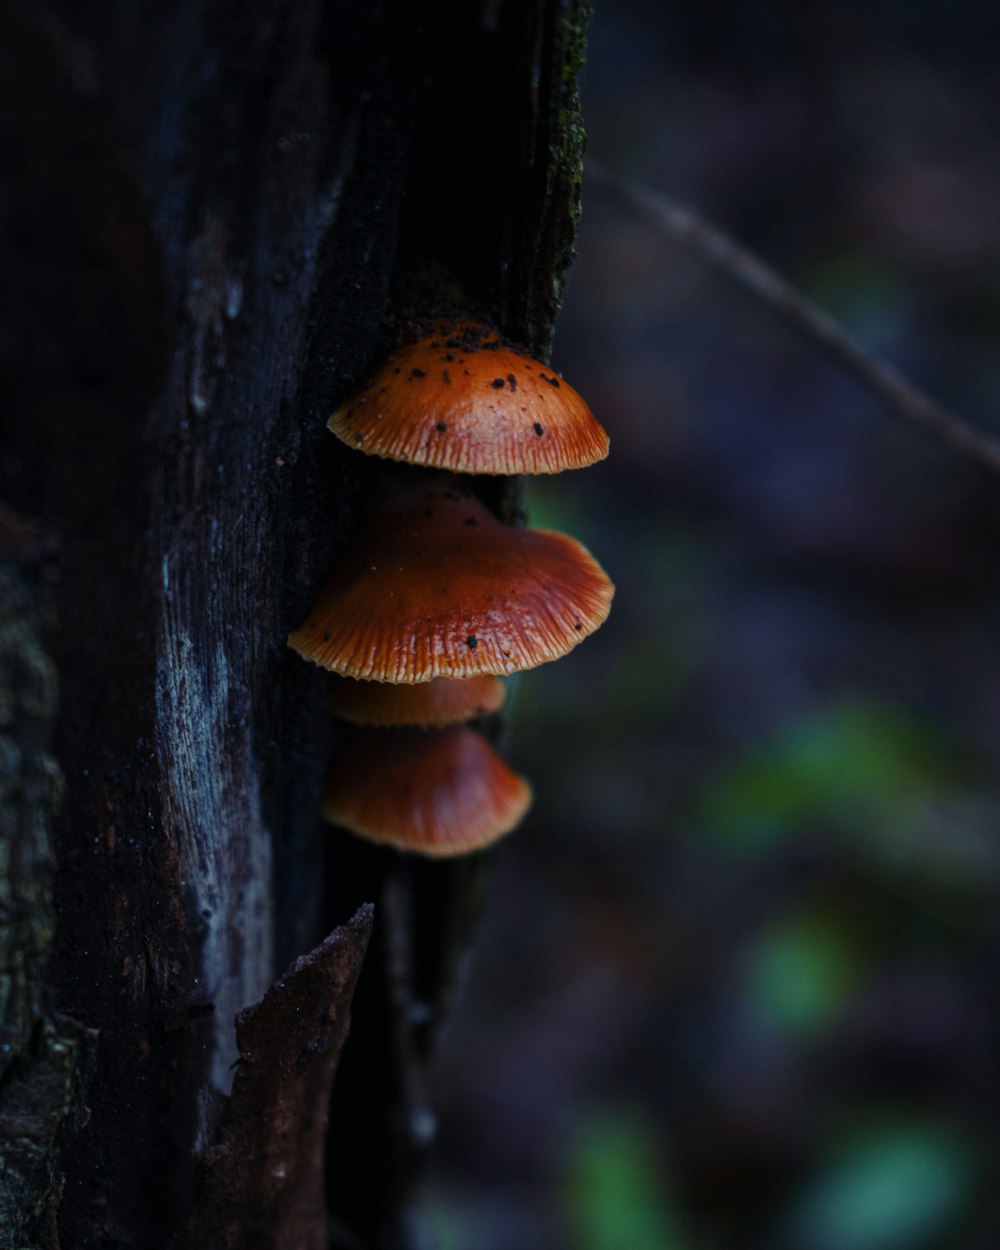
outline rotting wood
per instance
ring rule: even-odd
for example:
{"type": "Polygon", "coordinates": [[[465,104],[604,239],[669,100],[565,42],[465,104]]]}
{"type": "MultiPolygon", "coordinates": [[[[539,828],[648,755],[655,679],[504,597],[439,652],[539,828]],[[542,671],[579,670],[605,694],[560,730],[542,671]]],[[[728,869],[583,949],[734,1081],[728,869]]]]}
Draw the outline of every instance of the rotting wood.
{"type": "Polygon", "coordinates": [[[51,825],[62,791],[61,775],[50,752],[57,708],[57,674],[48,649],[53,625],[50,594],[54,568],[52,545],[25,519],[0,506],[0,1075],[0,1249],[5,1250],[56,1250],[55,1215],[63,1184],[62,1153],[85,1120],[84,1091],[92,1073],[96,1035],[72,1020],[49,1012],[44,982],[55,924],[53,897],[54,862],[51,825]]]}
{"type": "Polygon", "coordinates": [[[261,1001],[237,1014],[236,1029],[239,1058],[232,1089],[222,1111],[218,1136],[204,1154],[205,1181],[191,1221],[177,1250],[268,1250],[273,1247],[319,1250],[326,1245],[326,1209],[322,1160],[329,1099],[337,1063],[349,1026],[351,1000],[373,924],[373,909],[369,904],[310,953],[301,957],[269,988],[261,1001]]]}
{"type": "MultiPolygon", "coordinates": [[[[37,518],[59,547],[53,650],[63,696],[53,750],[66,778],[66,801],[54,824],[57,922],[46,987],[62,1015],[100,1033],[87,1122],[61,1160],[53,1142],[48,1163],[67,1175],[57,1216],[63,1245],[162,1250],[186,1219],[236,1050],[234,1014],[263,994],[277,972],[364,902],[378,899],[395,862],[317,827],[325,758],[337,740],[327,712],[327,686],[283,645],[349,538],[368,472],[325,431],[327,416],[372,365],[394,295],[423,261],[443,266],[483,311],[537,354],[545,354],[574,240],[582,142],[575,88],[588,5],[582,0],[508,0],[507,4],[395,0],[376,6],[314,0],[183,0],[167,5],[10,0],[0,18],[11,74],[0,82],[0,137],[9,173],[0,186],[0,233],[17,244],[0,262],[8,320],[2,340],[8,432],[0,465],[0,498],[37,518]]],[[[401,1217],[425,1138],[413,1143],[399,1058],[387,1040],[385,965],[377,954],[341,1067],[329,1173],[332,1214],[347,1242],[402,1246],[401,1217]]],[[[425,1074],[474,914],[485,861],[407,868],[414,990],[428,1017],[405,1040],[425,1074]]],[[[504,487],[486,501],[509,519],[518,512],[517,492],[504,487]]]]}

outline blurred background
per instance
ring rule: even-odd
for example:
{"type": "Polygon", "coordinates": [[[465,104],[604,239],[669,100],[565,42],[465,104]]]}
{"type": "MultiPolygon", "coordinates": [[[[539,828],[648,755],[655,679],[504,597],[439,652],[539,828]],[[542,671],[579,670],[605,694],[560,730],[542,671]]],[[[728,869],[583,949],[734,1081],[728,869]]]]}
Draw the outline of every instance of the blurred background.
{"type": "MultiPolygon", "coordinates": [[[[499,849],[485,914],[442,1054],[439,1139],[419,1216],[421,1244],[442,1250],[993,1250],[1000,1244],[999,1149],[1000,798],[1000,483],[901,422],[764,311],[592,185],[554,358],[612,434],[612,458],[593,470],[529,483],[532,524],[571,531],[593,550],[619,586],[611,621],[568,659],[524,676],[514,695],[507,752],[537,788],[527,824],[499,849]]],[[[609,168],[691,203],[770,262],[870,347],[969,418],[996,428],[1000,315],[1000,9],[989,3],[616,1],[597,8],[583,90],[591,153],[609,168]]]]}

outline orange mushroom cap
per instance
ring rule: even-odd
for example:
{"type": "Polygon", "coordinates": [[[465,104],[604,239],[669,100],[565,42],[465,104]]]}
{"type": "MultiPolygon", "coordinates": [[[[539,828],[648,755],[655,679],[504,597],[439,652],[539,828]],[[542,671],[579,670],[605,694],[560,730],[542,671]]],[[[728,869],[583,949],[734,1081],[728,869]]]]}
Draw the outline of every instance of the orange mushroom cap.
{"type": "Polygon", "coordinates": [[[461,680],[439,677],[420,684],[403,685],[338,678],[331,699],[331,709],[337,715],[356,724],[382,727],[399,726],[440,727],[464,722],[496,712],[504,702],[505,689],[501,679],[491,675],[479,675],[461,680]]]}
{"type": "Polygon", "coordinates": [[[439,326],[440,334],[397,347],[358,393],[334,413],[327,425],[346,444],[374,456],[468,474],[514,475],[555,473],[594,464],[608,455],[609,438],[579,394],[547,366],[509,346],[488,326],[455,323],[439,326]]]}
{"type": "Polygon", "coordinates": [[[512,771],[481,735],[464,725],[437,730],[404,729],[387,731],[360,731],[336,758],[324,784],[323,818],[368,840],[433,857],[457,856],[485,847],[516,827],[531,804],[529,783],[512,771]]]}
{"type": "Polygon", "coordinates": [[[516,529],[503,524],[476,499],[451,489],[414,485],[400,488],[376,515],[373,525],[339,564],[303,624],[289,637],[289,645],[306,659],[344,675],[367,680],[412,684],[443,676],[500,675],[534,667],[563,656],[607,618],[615,588],[585,547],[563,533],[516,529]]]}

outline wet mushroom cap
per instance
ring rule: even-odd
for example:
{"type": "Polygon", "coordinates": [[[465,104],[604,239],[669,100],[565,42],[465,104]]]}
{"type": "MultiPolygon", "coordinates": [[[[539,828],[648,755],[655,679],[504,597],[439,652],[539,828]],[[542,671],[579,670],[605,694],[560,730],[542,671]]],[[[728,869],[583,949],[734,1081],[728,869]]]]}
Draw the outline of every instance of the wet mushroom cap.
{"type": "Polygon", "coordinates": [[[532,802],[529,783],[512,771],[481,735],[464,725],[438,730],[405,729],[359,731],[337,756],[326,778],[323,805],[324,819],[370,841],[433,857],[456,856],[486,847],[517,826],[532,802]]]}
{"type": "Polygon", "coordinates": [[[503,704],[505,693],[503,682],[493,675],[480,675],[460,680],[439,677],[424,683],[405,685],[337,678],[331,698],[331,710],[338,716],[355,724],[381,727],[402,726],[440,727],[464,722],[496,712],[503,704]]]}
{"type": "Polygon", "coordinates": [[[609,438],[579,394],[549,367],[504,343],[493,330],[481,325],[443,325],[439,334],[396,348],[359,392],[333,414],[327,425],[347,445],[378,457],[462,473],[504,475],[557,473],[594,464],[608,455],[609,438]]]}
{"type": "Polygon", "coordinates": [[[583,545],[561,533],[515,529],[503,524],[476,499],[445,487],[412,486],[395,489],[336,568],[303,625],[290,636],[288,644],[306,659],[347,677],[411,685],[440,676],[459,678],[485,674],[501,675],[534,667],[563,656],[607,618],[615,588],[583,545]]]}

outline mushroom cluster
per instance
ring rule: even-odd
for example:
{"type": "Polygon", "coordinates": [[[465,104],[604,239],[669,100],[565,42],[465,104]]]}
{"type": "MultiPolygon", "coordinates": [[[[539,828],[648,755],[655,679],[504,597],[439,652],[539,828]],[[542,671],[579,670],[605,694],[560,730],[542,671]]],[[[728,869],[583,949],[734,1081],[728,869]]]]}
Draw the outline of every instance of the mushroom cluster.
{"type": "Polygon", "coordinates": [[[474,495],[472,475],[550,474],[591,464],[607,456],[608,438],[580,396],[548,367],[523,353],[485,324],[439,321],[433,334],[399,346],[327,424],[345,444],[389,462],[419,466],[422,472],[386,469],[360,537],[334,569],[312,610],[288,642],[302,657],[338,674],[331,705],[335,714],[360,726],[328,772],[323,817],[365,839],[430,856],[454,856],[481,849],[516,827],[531,803],[530,788],[469,723],[498,710],[504,699],[502,676],[560,658],[602,623],[610,610],[614,587],[585,547],[565,534],[509,527],[474,495]]]}

